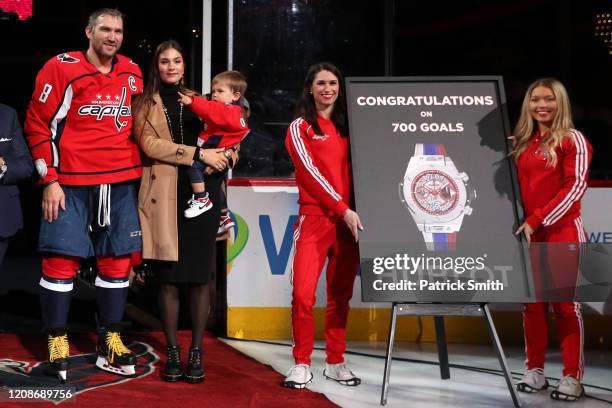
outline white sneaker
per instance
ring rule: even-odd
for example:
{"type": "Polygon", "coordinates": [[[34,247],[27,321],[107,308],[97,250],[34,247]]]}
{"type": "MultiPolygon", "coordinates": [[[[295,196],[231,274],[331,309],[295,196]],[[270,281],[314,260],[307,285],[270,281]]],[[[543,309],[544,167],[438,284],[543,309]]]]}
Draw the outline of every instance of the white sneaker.
{"type": "Polygon", "coordinates": [[[227,215],[221,215],[217,234],[219,235],[223,234],[236,225],[230,216],[226,214],[227,215]]]}
{"type": "Polygon", "coordinates": [[[530,393],[534,393],[544,389],[548,388],[549,384],[541,368],[536,368],[527,370],[520,381],[517,385],[517,390],[521,392],[530,393]]]}
{"type": "Polygon", "coordinates": [[[202,214],[212,208],[213,204],[210,200],[206,192],[206,196],[202,198],[198,198],[196,199],[194,195],[187,203],[189,207],[184,211],[184,216],[187,218],[193,218],[198,216],[202,214]]]}
{"type": "Polygon", "coordinates": [[[560,380],[556,389],[551,392],[551,398],[556,400],[571,401],[576,401],[584,395],[584,389],[580,382],[575,378],[571,376],[565,376],[560,380]]]}
{"type": "Polygon", "coordinates": [[[361,379],[355,376],[350,369],[347,368],[345,362],[337,364],[330,364],[326,363],[326,367],[323,373],[326,378],[332,380],[336,381],[342,385],[351,386],[356,386],[361,383],[361,379]]]}
{"type": "Polygon", "coordinates": [[[282,384],[285,387],[291,388],[300,389],[304,388],[308,383],[312,382],[313,376],[308,365],[304,364],[298,364],[291,367],[285,379],[282,384]]]}

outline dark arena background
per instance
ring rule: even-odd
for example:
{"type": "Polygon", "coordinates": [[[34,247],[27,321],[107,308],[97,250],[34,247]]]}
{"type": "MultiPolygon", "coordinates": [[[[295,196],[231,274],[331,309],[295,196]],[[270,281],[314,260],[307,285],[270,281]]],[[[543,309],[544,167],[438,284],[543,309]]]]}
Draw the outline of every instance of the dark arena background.
{"type": "MultiPolygon", "coordinates": [[[[118,7],[125,15],[125,36],[120,53],[137,61],[147,78],[155,45],[169,38],[179,40],[187,54],[186,80],[194,89],[202,90],[203,36],[211,32],[210,72],[214,75],[231,67],[246,74],[251,112],[249,123],[252,133],[242,146],[240,162],[231,175],[237,184],[261,179],[270,185],[292,183],[294,169],[283,142],[309,64],[319,61],[332,61],[347,76],[455,76],[498,75],[503,77],[510,123],[515,124],[525,90],[532,81],[541,77],[555,77],[565,84],[571,99],[575,124],[591,142],[594,153],[589,176],[590,187],[612,187],[612,0],[403,1],[305,0],[175,0],[171,2],[72,0],[1,0],[0,5],[0,36],[2,40],[0,102],[16,109],[22,126],[37,73],[48,59],[64,51],[87,49],[84,27],[91,12],[102,7],[118,7]],[[211,30],[202,26],[204,9],[212,2],[211,30]]],[[[140,351],[138,376],[128,382],[117,382],[113,376],[97,374],[90,363],[95,337],[94,261],[83,261],[70,312],[71,353],[74,357],[77,406],[133,406],[136,402],[154,406],[268,407],[377,406],[387,329],[385,325],[380,336],[355,335],[355,355],[371,352],[378,359],[370,374],[362,373],[366,383],[359,390],[375,396],[367,398],[351,394],[337,395],[323,386],[308,394],[279,387],[288,365],[266,359],[263,339],[290,357],[290,336],[239,336],[228,325],[227,241],[219,239],[212,311],[205,343],[207,377],[203,386],[169,385],[158,377],[165,361],[165,345],[160,323],[155,281],[131,287],[125,317],[129,342],[140,351]],[[369,351],[362,351],[367,340],[374,344],[369,351]]],[[[51,386],[51,382],[41,382],[36,363],[47,360],[38,296],[41,257],[36,251],[42,194],[33,180],[20,186],[25,227],[12,238],[0,275],[0,386],[51,386]]],[[[599,380],[586,390],[595,398],[583,400],[580,406],[604,406],[612,401],[612,313],[608,306],[603,314],[585,315],[585,342],[599,380]]],[[[417,395],[414,406],[451,406],[456,395],[462,395],[455,406],[512,406],[500,377],[492,377],[499,390],[480,395],[476,384],[465,397],[460,388],[448,392],[444,398],[417,395]]],[[[494,313],[502,343],[508,346],[508,356],[514,359],[513,373],[520,377],[523,342],[520,309],[511,307],[494,313]]],[[[465,364],[484,353],[497,370],[484,326],[470,326],[475,335],[462,335],[449,318],[451,353],[466,344],[465,364]]],[[[406,337],[404,361],[419,360],[421,351],[436,361],[434,341],[426,336],[406,337]]],[[[524,398],[525,406],[550,406],[545,397],[533,400],[524,398]]],[[[181,310],[180,329],[189,329],[189,310],[181,310]]],[[[189,344],[188,332],[181,332],[180,342],[185,350],[189,344]]],[[[462,361],[455,361],[453,379],[459,379],[462,361]]],[[[20,406],[18,402],[0,398],[0,406],[20,406]]],[[[437,383],[437,367],[431,373],[423,369],[418,375],[433,376],[437,383]]],[[[405,393],[388,404],[407,403],[405,393]]],[[[601,205],[609,214],[612,201],[601,205]]],[[[404,382],[408,389],[423,384],[404,382]]],[[[420,333],[428,333],[419,320],[420,333]]],[[[554,332],[550,343],[556,347],[554,332]]]]}

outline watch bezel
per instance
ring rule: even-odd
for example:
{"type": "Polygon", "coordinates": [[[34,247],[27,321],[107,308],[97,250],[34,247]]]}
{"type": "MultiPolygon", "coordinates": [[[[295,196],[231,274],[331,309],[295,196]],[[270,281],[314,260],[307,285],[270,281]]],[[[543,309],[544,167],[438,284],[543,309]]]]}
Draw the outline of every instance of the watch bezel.
{"type": "Polygon", "coordinates": [[[449,166],[443,167],[424,164],[406,172],[404,179],[400,182],[399,189],[401,201],[415,217],[427,224],[434,224],[447,223],[463,215],[465,207],[468,202],[468,198],[466,182],[462,180],[459,173],[454,166],[449,166]],[[445,214],[437,216],[429,213],[421,209],[413,200],[411,188],[413,182],[420,174],[435,171],[444,174],[446,177],[455,182],[458,192],[458,196],[456,205],[452,210],[445,214]]]}

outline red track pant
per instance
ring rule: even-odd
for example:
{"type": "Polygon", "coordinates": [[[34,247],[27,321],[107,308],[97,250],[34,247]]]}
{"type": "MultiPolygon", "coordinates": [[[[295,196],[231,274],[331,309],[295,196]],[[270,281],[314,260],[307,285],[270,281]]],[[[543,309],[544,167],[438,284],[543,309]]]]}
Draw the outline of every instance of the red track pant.
{"type": "MultiPolygon", "coordinates": [[[[580,380],[583,375],[584,364],[583,354],[584,327],[579,303],[570,301],[551,302],[554,314],[564,367],[563,376],[569,375],[580,380]]],[[[554,286],[561,289],[561,293],[566,292],[570,284],[575,284],[579,263],[579,250],[561,251],[563,245],[558,244],[545,248],[537,247],[531,251],[532,264],[534,268],[534,275],[556,280],[554,286]],[[551,271],[547,274],[539,274],[537,270],[542,264],[542,257],[546,257],[546,263],[551,271]]],[[[545,357],[548,338],[548,316],[549,302],[539,302],[524,305],[523,315],[526,353],[527,358],[526,363],[528,369],[539,368],[544,369],[545,357]]],[[[532,242],[561,243],[574,243],[578,244],[587,240],[580,217],[561,226],[555,226],[539,229],[532,237],[532,242]]]]}
{"type": "Polygon", "coordinates": [[[313,308],[315,304],[316,287],[326,259],[329,258],[326,272],[327,290],[327,305],[325,317],[326,362],[335,364],[344,362],[343,356],[346,346],[346,327],[349,308],[349,301],[352,296],[353,284],[359,265],[358,248],[354,238],[342,219],[336,219],[323,216],[301,215],[295,225],[294,237],[295,249],[292,271],[293,297],[292,303],[293,353],[296,364],[310,364],[310,358],[314,345],[314,327],[313,308]]]}

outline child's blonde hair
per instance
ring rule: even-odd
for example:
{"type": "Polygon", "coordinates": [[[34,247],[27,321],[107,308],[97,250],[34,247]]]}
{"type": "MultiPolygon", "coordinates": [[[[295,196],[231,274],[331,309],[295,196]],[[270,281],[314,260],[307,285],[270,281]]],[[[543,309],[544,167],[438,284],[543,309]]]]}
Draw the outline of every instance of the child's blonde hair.
{"type": "Polygon", "coordinates": [[[212,79],[211,84],[213,85],[220,82],[223,82],[227,84],[233,92],[239,92],[243,97],[247,89],[247,82],[245,76],[238,71],[230,70],[229,71],[225,71],[218,74],[212,79]]]}

